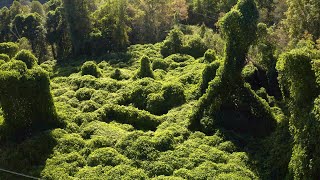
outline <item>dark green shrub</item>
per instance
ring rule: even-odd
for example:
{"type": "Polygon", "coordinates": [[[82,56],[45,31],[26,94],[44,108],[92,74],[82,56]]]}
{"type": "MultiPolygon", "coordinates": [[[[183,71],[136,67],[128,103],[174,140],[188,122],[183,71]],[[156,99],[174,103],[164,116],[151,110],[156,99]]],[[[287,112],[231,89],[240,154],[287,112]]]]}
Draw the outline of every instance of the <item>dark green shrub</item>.
{"type": "Polygon", "coordinates": [[[210,63],[216,60],[217,59],[216,54],[216,53],[213,49],[209,49],[205,52],[204,57],[204,61],[208,63],[210,63]]]}
{"type": "Polygon", "coordinates": [[[135,168],[127,165],[118,165],[107,172],[105,173],[108,178],[108,179],[112,180],[117,179],[128,179],[143,180],[148,179],[148,177],[144,171],[140,169],[135,168]]]}
{"type": "Polygon", "coordinates": [[[171,30],[163,43],[163,44],[161,47],[161,54],[165,57],[166,57],[172,54],[180,53],[182,52],[183,44],[182,40],[183,36],[183,34],[180,29],[176,28],[172,30],[171,30]]]}
{"type": "Polygon", "coordinates": [[[166,113],[168,111],[165,106],[164,104],[165,100],[163,97],[163,95],[159,93],[151,93],[153,94],[149,94],[147,98],[147,105],[146,109],[153,114],[160,115],[166,113]]]}
{"type": "Polygon", "coordinates": [[[167,70],[170,64],[167,62],[161,59],[155,59],[152,63],[152,69],[154,70],[158,69],[167,70]]]}
{"type": "Polygon", "coordinates": [[[184,93],[184,89],[182,85],[178,83],[171,83],[164,85],[162,88],[163,93],[163,97],[165,100],[166,107],[167,105],[169,110],[170,109],[173,107],[175,107],[181,105],[186,101],[184,93]]]}
{"type": "Polygon", "coordinates": [[[112,141],[111,141],[109,137],[99,136],[95,136],[91,138],[88,143],[88,147],[91,149],[95,149],[93,150],[100,148],[106,147],[110,147],[114,145],[112,141]]]}
{"type": "Polygon", "coordinates": [[[38,64],[38,60],[30,51],[26,50],[22,50],[18,52],[14,58],[16,60],[20,60],[24,62],[27,66],[28,70],[29,69],[33,67],[38,64]]]}
{"type": "Polygon", "coordinates": [[[161,93],[157,93],[151,94],[147,97],[147,107],[146,109],[150,112],[157,115],[161,115],[166,113],[171,109],[178,106],[182,105],[186,101],[185,97],[184,90],[181,84],[177,83],[176,84],[170,83],[171,84],[167,84],[162,87],[161,93]]]}
{"type": "Polygon", "coordinates": [[[85,146],[85,141],[79,136],[68,135],[70,134],[66,135],[60,139],[58,141],[58,145],[54,148],[55,150],[56,151],[60,153],[67,153],[78,152],[84,148],[85,146]]]}
{"type": "Polygon", "coordinates": [[[215,78],[217,69],[219,68],[220,64],[220,62],[214,62],[210,64],[206,66],[206,67],[202,73],[202,77],[200,85],[200,95],[203,95],[206,91],[209,85],[209,82],[213,80],[215,78]]]}
{"type": "Polygon", "coordinates": [[[8,42],[6,43],[0,43],[0,54],[7,54],[10,58],[14,57],[17,52],[18,52],[19,48],[17,44],[12,42],[8,42]]]}
{"type": "Polygon", "coordinates": [[[5,122],[13,138],[22,139],[36,131],[47,129],[53,126],[57,125],[57,117],[50,90],[50,82],[48,74],[42,69],[38,67],[28,70],[24,62],[14,60],[5,64],[0,67],[0,99],[5,118],[5,122]]]}
{"type": "Polygon", "coordinates": [[[6,54],[0,54],[0,60],[4,60],[6,62],[10,61],[10,57],[6,54]]]}
{"type": "Polygon", "coordinates": [[[57,177],[63,179],[72,179],[72,175],[73,176],[78,172],[80,168],[82,168],[86,165],[86,161],[83,156],[82,156],[77,152],[71,152],[73,153],[65,154],[59,154],[51,158],[46,160],[46,165],[41,174],[42,179],[57,179],[57,177]]]}
{"type": "Polygon", "coordinates": [[[157,132],[153,138],[153,141],[154,139],[156,149],[162,152],[166,151],[171,150],[174,148],[174,142],[175,144],[174,138],[174,134],[173,132],[168,130],[165,130],[158,133],[157,132]]]}
{"type": "Polygon", "coordinates": [[[165,61],[168,62],[173,62],[171,61],[178,63],[180,63],[188,61],[192,61],[195,59],[192,56],[183,54],[173,54],[165,58],[165,61]]]}
{"type": "Polygon", "coordinates": [[[106,105],[101,108],[98,111],[101,121],[108,122],[115,121],[126,124],[130,124],[136,128],[138,129],[147,130],[155,130],[157,127],[161,122],[159,118],[153,115],[146,111],[135,109],[137,108],[123,106],[115,105],[106,105]]]}
{"type": "Polygon", "coordinates": [[[160,151],[156,150],[154,142],[153,142],[149,136],[138,136],[137,138],[132,141],[130,146],[124,151],[124,154],[128,157],[132,159],[139,160],[146,160],[150,161],[155,160],[158,156],[160,151]]]}
{"type": "Polygon", "coordinates": [[[88,157],[87,161],[89,166],[96,166],[100,165],[107,166],[114,166],[119,165],[125,163],[129,161],[126,157],[118,153],[115,149],[108,147],[104,148],[97,149],[91,153],[88,157]]]}
{"type": "Polygon", "coordinates": [[[92,112],[96,110],[101,106],[95,102],[91,100],[87,101],[83,101],[80,105],[80,109],[83,111],[81,112],[92,112]]]}
{"type": "Polygon", "coordinates": [[[95,91],[94,89],[86,88],[80,88],[82,89],[78,89],[75,94],[76,98],[80,101],[89,100],[91,99],[91,97],[95,91]]]}
{"type": "Polygon", "coordinates": [[[206,52],[208,48],[205,43],[201,37],[197,35],[198,36],[193,36],[186,41],[186,45],[183,48],[183,52],[186,54],[193,56],[194,58],[198,58],[203,57],[204,53],[206,52]]]}
{"type": "Polygon", "coordinates": [[[115,69],[115,70],[111,75],[110,77],[113,79],[120,80],[124,79],[122,77],[122,75],[121,70],[117,69],[115,69]]]}
{"type": "Polygon", "coordinates": [[[81,74],[84,75],[91,75],[97,78],[101,76],[100,70],[99,69],[97,65],[94,61],[88,61],[84,63],[81,68],[81,74]]]}
{"type": "Polygon", "coordinates": [[[173,171],[173,167],[169,164],[165,162],[159,161],[154,161],[156,162],[150,162],[152,163],[148,164],[147,170],[148,169],[150,175],[153,176],[157,176],[164,175],[168,176],[172,175],[173,171]]]}
{"type": "Polygon", "coordinates": [[[153,72],[151,68],[151,64],[149,58],[147,56],[143,56],[140,60],[140,67],[138,71],[137,76],[139,78],[143,78],[147,77],[154,78],[154,76],[153,72]]]}

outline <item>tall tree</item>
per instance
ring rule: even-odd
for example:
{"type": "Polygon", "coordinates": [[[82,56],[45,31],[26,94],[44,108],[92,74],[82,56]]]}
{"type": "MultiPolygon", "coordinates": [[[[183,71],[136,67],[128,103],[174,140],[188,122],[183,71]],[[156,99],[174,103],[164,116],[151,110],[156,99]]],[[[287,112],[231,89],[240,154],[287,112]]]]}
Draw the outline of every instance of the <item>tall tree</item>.
{"type": "Polygon", "coordinates": [[[66,19],[64,13],[64,9],[61,7],[59,7],[52,11],[49,11],[47,15],[46,27],[47,31],[47,40],[48,42],[51,46],[53,56],[57,59],[64,59],[64,58],[69,56],[71,52],[71,41],[69,32],[66,19]]]}
{"type": "Polygon", "coordinates": [[[31,14],[23,15],[21,14],[16,16],[12,22],[12,27],[11,25],[12,30],[19,38],[24,37],[28,38],[30,41],[33,51],[40,61],[44,61],[47,54],[47,48],[45,34],[46,36],[46,30],[43,24],[43,20],[42,18],[39,14],[35,13],[29,13],[31,14]]]}
{"type": "Polygon", "coordinates": [[[91,31],[91,22],[89,17],[88,2],[87,0],[63,0],[63,4],[66,15],[66,17],[69,27],[71,37],[72,45],[72,49],[73,55],[77,56],[80,55],[85,55],[90,53],[86,47],[88,47],[89,37],[89,35],[91,31]]]}
{"type": "Polygon", "coordinates": [[[10,10],[6,7],[2,7],[0,11],[0,42],[11,41],[12,39],[11,33],[10,30],[10,25],[11,21],[10,14],[10,10]]]}
{"type": "Polygon", "coordinates": [[[287,0],[288,7],[286,23],[289,29],[289,32],[292,39],[298,39],[302,37],[305,32],[312,34],[315,39],[316,39],[320,38],[320,1],[318,0],[287,0]]]}

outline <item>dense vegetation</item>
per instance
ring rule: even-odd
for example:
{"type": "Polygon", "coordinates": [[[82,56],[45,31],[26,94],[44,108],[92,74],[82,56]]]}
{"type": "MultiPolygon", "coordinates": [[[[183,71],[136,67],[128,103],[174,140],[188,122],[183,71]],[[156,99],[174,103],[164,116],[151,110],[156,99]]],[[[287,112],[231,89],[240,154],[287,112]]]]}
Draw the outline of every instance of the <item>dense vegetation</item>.
{"type": "Polygon", "coordinates": [[[21,177],[1,170],[8,170],[44,179],[255,179],[320,179],[320,169],[320,60],[320,5],[319,1],[301,0],[91,0],[51,0],[47,1],[9,0],[0,2],[0,80],[0,179],[21,179],[21,177]]]}

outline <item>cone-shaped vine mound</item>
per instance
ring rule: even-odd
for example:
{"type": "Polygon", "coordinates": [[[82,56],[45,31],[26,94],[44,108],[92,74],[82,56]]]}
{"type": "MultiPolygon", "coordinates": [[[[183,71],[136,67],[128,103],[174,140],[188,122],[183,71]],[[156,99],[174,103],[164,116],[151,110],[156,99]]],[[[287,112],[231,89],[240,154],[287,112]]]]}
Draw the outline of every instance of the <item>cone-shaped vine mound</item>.
{"type": "Polygon", "coordinates": [[[30,69],[29,70],[24,62],[16,60],[12,60],[4,64],[0,67],[0,98],[1,104],[4,114],[6,128],[9,135],[18,139],[23,139],[28,136],[37,131],[44,130],[56,125],[57,119],[56,112],[50,90],[50,83],[48,74],[44,70],[37,66],[30,69]]]}

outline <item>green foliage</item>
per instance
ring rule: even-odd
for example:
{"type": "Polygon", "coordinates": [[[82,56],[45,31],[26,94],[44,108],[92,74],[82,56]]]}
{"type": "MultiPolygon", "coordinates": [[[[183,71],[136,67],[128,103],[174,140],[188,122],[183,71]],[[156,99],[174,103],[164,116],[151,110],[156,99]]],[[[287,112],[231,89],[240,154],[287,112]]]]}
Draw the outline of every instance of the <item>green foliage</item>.
{"type": "Polygon", "coordinates": [[[120,70],[119,69],[115,69],[115,71],[111,74],[111,78],[118,80],[121,80],[123,78],[120,70]]]}
{"type": "Polygon", "coordinates": [[[319,19],[317,18],[316,17],[320,10],[319,2],[315,1],[307,1],[305,0],[301,1],[294,0],[286,2],[288,6],[287,15],[285,21],[285,22],[289,28],[289,33],[292,39],[296,39],[296,40],[300,38],[304,35],[305,31],[313,35],[315,39],[318,39],[320,36],[318,29],[319,29],[319,19]],[[308,8],[304,7],[307,6],[308,8]]]}
{"type": "Polygon", "coordinates": [[[175,84],[169,83],[171,84],[165,84],[162,88],[161,93],[156,93],[148,95],[147,100],[147,110],[152,113],[157,115],[161,115],[167,113],[171,108],[179,106],[186,102],[186,98],[184,94],[183,88],[181,84],[175,84]]]}
{"type": "Polygon", "coordinates": [[[154,76],[153,72],[151,68],[151,64],[149,58],[147,56],[143,56],[142,58],[141,56],[140,63],[140,67],[137,73],[137,77],[139,78],[143,78],[147,77],[154,78],[154,76]]]}
{"type": "Polygon", "coordinates": [[[91,24],[92,26],[89,16],[89,12],[88,8],[89,2],[88,2],[84,0],[63,0],[63,5],[66,17],[66,21],[68,25],[70,33],[71,40],[72,46],[72,52],[74,56],[90,54],[89,53],[91,52],[88,52],[90,48],[88,44],[89,35],[91,31],[91,24]],[[81,23],[79,23],[79,20],[81,20],[81,23]]]}
{"type": "Polygon", "coordinates": [[[120,165],[113,168],[109,171],[106,174],[108,178],[106,178],[111,180],[116,179],[133,179],[142,180],[147,179],[147,175],[140,169],[135,168],[131,166],[125,165],[120,165]]]}
{"type": "Polygon", "coordinates": [[[171,61],[178,63],[182,63],[188,61],[194,61],[194,58],[192,56],[183,54],[173,54],[169,56],[164,59],[167,62],[173,62],[171,61]]]}
{"type": "Polygon", "coordinates": [[[23,61],[27,66],[28,69],[30,69],[36,65],[38,64],[38,60],[30,51],[26,50],[22,50],[18,52],[14,58],[14,59],[23,61]]]}
{"type": "Polygon", "coordinates": [[[146,111],[139,110],[135,108],[116,105],[106,105],[99,109],[98,111],[101,121],[108,122],[114,120],[121,123],[130,124],[136,128],[146,130],[154,130],[161,122],[161,120],[157,117],[151,114],[146,111]]]}
{"type": "Polygon", "coordinates": [[[84,63],[81,68],[81,74],[84,75],[91,75],[97,78],[101,76],[100,70],[99,69],[97,65],[94,61],[88,61],[84,63]]]}
{"type": "Polygon", "coordinates": [[[17,53],[19,49],[18,45],[12,42],[9,42],[5,43],[0,43],[0,53],[3,54],[7,54],[10,58],[14,57],[16,53],[17,53]]]}
{"type": "Polygon", "coordinates": [[[91,153],[88,157],[88,165],[91,166],[96,166],[100,165],[107,166],[116,166],[121,164],[128,163],[129,161],[126,157],[118,153],[115,149],[107,147],[108,148],[103,148],[97,149],[91,153]]]}
{"type": "Polygon", "coordinates": [[[176,28],[170,31],[161,48],[161,54],[165,57],[166,57],[172,54],[181,53],[182,51],[183,45],[182,38],[183,34],[180,29],[176,28]]]}
{"type": "Polygon", "coordinates": [[[75,95],[78,100],[81,101],[86,100],[90,100],[92,96],[92,95],[95,91],[94,89],[84,88],[79,88],[81,89],[77,90],[75,95]]]}
{"type": "Polygon", "coordinates": [[[13,60],[1,66],[0,79],[1,89],[0,87],[1,94],[0,98],[3,111],[4,111],[5,123],[13,138],[22,139],[27,136],[36,131],[46,129],[57,124],[57,117],[55,108],[50,91],[50,83],[48,75],[45,71],[40,68],[27,69],[26,65],[25,63],[13,60]]]}
{"type": "Polygon", "coordinates": [[[208,63],[210,63],[216,60],[217,59],[216,54],[216,53],[213,49],[209,49],[205,52],[204,57],[204,61],[208,63]]]}
{"type": "Polygon", "coordinates": [[[259,15],[254,0],[240,0],[237,5],[219,21],[224,36],[226,40],[226,56],[223,64],[217,69],[216,76],[210,83],[205,95],[201,97],[191,119],[190,128],[196,129],[208,133],[213,133],[215,128],[220,126],[229,130],[233,130],[240,133],[246,133],[255,136],[264,136],[274,129],[275,125],[275,121],[270,108],[266,102],[262,100],[253,92],[249,86],[245,84],[241,77],[241,72],[247,59],[245,58],[250,46],[256,38],[257,24],[259,15]]]}
{"type": "Polygon", "coordinates": [[[58,178],[65,179],[71,179],[79,170],[80,169],[85,166],[86,162],[86,160],[77,152],[71,152],[73,153],[65,154],[60,154],[46,161],[46,167],[41,173],[42,178],[47,179],[54,179],[58,178]]]}
{"type": "Polygon", "coordinates": [[[10,57],[6,54],[0,54],[0,60],[2,60],[6,62],[10,61],[10,57]]]}
{"type": "Polygon", "coordinates": [[[45,38],[46,31],[44,26],[42,23],[43,20],[41,16],[37,13],[30,13],[30,14],[23,15],[25,14],[19,14],[15,16],[12,22],[12,32],[15,32],[17,36],[22,36],[26,37],[30,41],[32,49],[34,53],[39,59],[42,62],[46,60],[47,50],[46,45],[47,47],[46,36],[45,38]]]}
{"type": "Polygon", "coordinates": [[[186,54],[193,56],[194,58],[198,58],[202,57],[207,50],[208,48],[203,40],[200,36],[194,36],[196,35],[192,36],[188,39],[187,39],[186,43],[183,48],[183,52],[186,54]]]}
{"type": "Polygon", "coordinates": [[[162,87],[163,95],[163,96],[165,100],[165,104],[170,107],[174,107],[183,104],[185,101],[185,97],[182,85],[175,83],[177,84],[169,83],[171,84],[166,84],[162,87]]]}
{"type": "Polygon", "coordinates": [[[279,80],[284,99],[288,104],[291,115],[289,121],[290,131],[294,141],[291,159],[289,166],[289,173],[292,178],[297,179],[315,179],[320,177],[318,173],[319,169],[320,161],[317,155],[319,152],[319,142],[317,137],[320,133],[319,129],[320,125],[317,120],[318,112],[313,109],[317,109],[317,105],[319,92],[317,87],[315,74],[311,65],[312,61],[310,54],[308,52],[301,50],[292,50],[291,52],[285,53],[281,56],[277,63],[277,69],[279,73],[279,80]]]}
{"type": "Polygon", "coordinates": [[[214,62],[210,64],[206,66],[206,67],[202,73],[202,77],[200,87],[200,92],[202,96],[206,91],[207,87],[208,89],[209,83],[210,82],[215,78],[217,70],[219,67],[221,63],[219,62],[214,62]]]}
{"type": "Polygon", "coordinates": [[[155,59],[154,61],[153,59],[152,65],[152,69],[154,70],[158,69],[167,70],[169,68],[169,64],[168,62],[161,59],[155,59]]]}
{"type": "Polygon", "coordinates": [[[87,101],[83,101],[80,105],[80,109],[83,111],[81,112],[92,112],[100,108],[100,105],[97,103],[91,100],[87,101]]]}
{"type": "Polygon", "coordinates": [[[302,108],[310,105],[311,103],[317,95],[317,91],[314,72],[312,71],[311,60],[310,55],[302,50],[294,50],[290,52],[283,54],[280,58],[277,64],[277,69],[279,73],[279,81],[281,85],[281,88],[284,98],[292,103],[291,105],[298,108],[302,108]]]}

